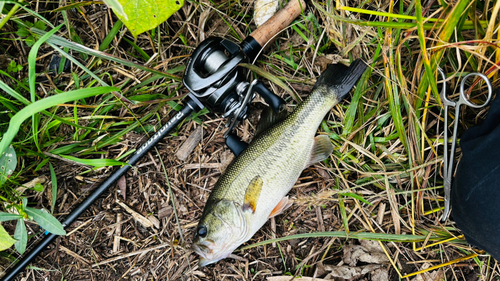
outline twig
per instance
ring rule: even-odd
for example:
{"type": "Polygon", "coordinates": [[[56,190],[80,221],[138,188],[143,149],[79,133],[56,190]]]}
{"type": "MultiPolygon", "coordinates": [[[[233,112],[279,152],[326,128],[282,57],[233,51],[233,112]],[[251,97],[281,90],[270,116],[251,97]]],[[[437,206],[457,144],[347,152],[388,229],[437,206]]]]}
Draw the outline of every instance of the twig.
{"type": "Polygon", "coordinates": [[[66,253],[71,256],[86,264],[86,265],[90,265],[92,263],[87,260],[74,252],[65,247],[61,245],[60,244],[59,248],[66,253]]]}
{"type": "Polygon", "coordinates": [[[117,199],[116,202],[118,204],[122,207],[129,213],[132,215],[135,220],[143,225],[143,226],[148,227],[153,227],[153,223],[142,215],[137,212],[133,210],[125,204],[117,199]]]}
{"type": "Polygon", "coordinates": [[[111,258],[96,264],[92,265],[92,267],[95,267],[122,259],[140,254],[143,254],[151,251],[154,250],[169,246],[170,246],[170,243],[164,243],[159,245],[148,248],[141,250],[131,252],[117,257],[111,258]]]}

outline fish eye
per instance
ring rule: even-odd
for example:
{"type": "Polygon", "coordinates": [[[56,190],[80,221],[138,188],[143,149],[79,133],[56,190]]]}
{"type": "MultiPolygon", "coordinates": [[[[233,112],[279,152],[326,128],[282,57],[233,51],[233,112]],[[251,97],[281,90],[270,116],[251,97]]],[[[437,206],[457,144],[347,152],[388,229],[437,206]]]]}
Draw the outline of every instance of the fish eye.
{"type": "Polygon", "coordinates": [[[199,237],[204,238],[206,237],[207,233],[208,232],[206,227],[204,226],[199,226],[197,230],[197,233],[199,237]]]}

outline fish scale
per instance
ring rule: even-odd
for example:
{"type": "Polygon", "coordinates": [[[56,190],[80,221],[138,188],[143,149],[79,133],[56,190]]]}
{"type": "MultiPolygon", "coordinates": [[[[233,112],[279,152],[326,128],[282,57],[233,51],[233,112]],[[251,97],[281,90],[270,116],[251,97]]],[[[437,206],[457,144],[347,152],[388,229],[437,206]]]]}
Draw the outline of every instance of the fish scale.
{"type": "Polygon", "coordinates": [[[226,257],[238,246],[251,238],[266,222],[268,218],[275,208],[295,184],[303,169],[315,161],[323,160],[332,152],[333,146],[327,137],[315,137],[316,132],[324,117],[349,91],[367,67],[358,59],[348,68],[342,65],[332,65],[319,77],[310,95],[287,117],[256,136],[249,146],[229,165],[224,174],[220,177],[208,199],[198,227],[193,246],[194,250],[201,256],[200,265],[203,266],[226,257]],[[242,225],[238,230],[234,225],[242,225]]]}

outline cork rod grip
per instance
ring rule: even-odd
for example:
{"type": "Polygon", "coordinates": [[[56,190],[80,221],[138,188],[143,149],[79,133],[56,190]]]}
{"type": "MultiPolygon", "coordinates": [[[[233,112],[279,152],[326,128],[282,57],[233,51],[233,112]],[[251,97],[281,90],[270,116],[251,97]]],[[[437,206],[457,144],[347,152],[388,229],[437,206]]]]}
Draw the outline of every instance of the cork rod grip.
{"type": "Polygon", "coordinates": [[[284,8],[279,11],[256,30],[250,34],[262,47],[275,35],[288,26],[306,7],[305,0],[290,0],[288,4],[284,8]]]}

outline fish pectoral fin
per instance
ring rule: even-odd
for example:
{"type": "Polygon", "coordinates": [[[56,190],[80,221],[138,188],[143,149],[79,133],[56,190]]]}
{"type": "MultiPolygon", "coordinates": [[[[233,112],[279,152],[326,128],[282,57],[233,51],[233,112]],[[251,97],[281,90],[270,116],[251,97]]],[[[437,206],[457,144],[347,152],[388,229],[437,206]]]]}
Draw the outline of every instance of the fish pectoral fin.
{"type": "Polygon", "coordinates": [[[293,200],[289,199],[289,197],[288,196],[284,196],[272,211],[269,216],[268,218],[271,218],[278,215],[282,213],[287,209],[291,207],[293,203],[293,200]]]}
{"type": "Polygon", "coordinates": [[[257,203],[263,186],[263,182],[262,178],[258,175],[252,179],[245,192],[244,203],[242,207],[243,211],[249,211],[249,210],[253,213],[255,213],[257,203]]]}
{"type": "Polygon", "coordinates": [[[310,158],[306,166],[312,165],[313,164],[324,160],[328,158],[329,156],[333,151],[333,146],[328,136],[324,135],[318,135],[320,136],[316,136],[314,140],[314,144],[310,158]]]}

